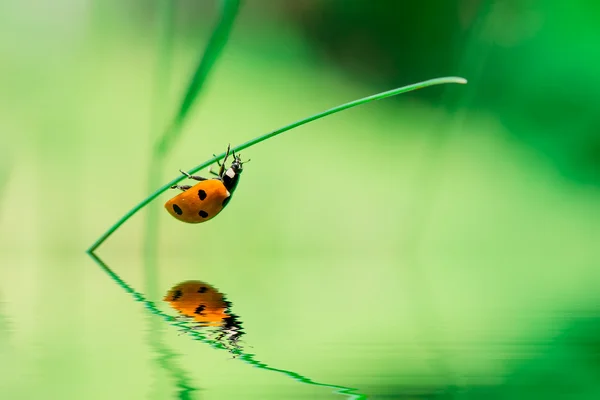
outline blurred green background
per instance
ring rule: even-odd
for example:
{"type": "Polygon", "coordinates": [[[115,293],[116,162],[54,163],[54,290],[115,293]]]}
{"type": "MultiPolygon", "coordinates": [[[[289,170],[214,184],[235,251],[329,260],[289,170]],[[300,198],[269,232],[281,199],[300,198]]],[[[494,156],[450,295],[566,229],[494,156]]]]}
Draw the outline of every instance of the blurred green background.
{"type": "Polygon", "coordinates": [[[161,298],[174,285],[185,280],[203,280],[225,293],[244,325],[246,350],[271,367],[294,371],[318,382],[355,388],[357,393],[376,399],[600,399],[600,101],[599,4],[590,0],[555,2],[503,0],[468,0],[413,2],[354,0],[243,0],[229,38],[169,154],[157,160],[153,147],[178,108],[196,64],[219,18],[222,1],[62,0],[29,2],[4,0],[0,8],[0,399],[119,399],[257,399],[344,398],[327,387],[309,386],[278,373],[253,367],[176,332],[114,283],[84,251],[119,218],[160,185],[225,149],[296,120],[350,100],[422,80],[451,75],[467,77],[470,84],[433,87],[337,114],[281,135],[242,152],[251,158],[228,210],[204,225],[187,225],[173,219],[161,207],[174,192],[165,193],[126,223],[97,250],[106,264],[126,282],[171,315],[161,298]]]}

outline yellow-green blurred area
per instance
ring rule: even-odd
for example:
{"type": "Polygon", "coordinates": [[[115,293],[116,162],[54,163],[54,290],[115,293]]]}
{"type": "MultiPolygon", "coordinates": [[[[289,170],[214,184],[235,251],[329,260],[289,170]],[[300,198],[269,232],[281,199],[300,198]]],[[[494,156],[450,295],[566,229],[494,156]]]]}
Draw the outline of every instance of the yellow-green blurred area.
{"type": "Polygon", "coordinates": [[[320,383],[349,387],[372,399],[600,399],[600,76],[600,6],[596,1],[434,0],[425,2],[313,0],[309,1],[259,0],[243,2],[230,38],[166,158],[156,160],[153,147],[173,116],[220,13],[218,1],[48,0],[33,2],[4,0],[0,7],[0,399],[344,399],[330,388],[306,384],[279,373],[255,367],[178,332],[151,313],[98,267],[84,251],[119,218],[161,185],[226,148],[341,103],[414,82],[447,75],[465,76],[470,84],[438,86],[348,110],[301,127],[242,151],[242,159],[250,158],[228,209],[206,224],[188,225],[171,218],[162,206],[176,191],[165,192],[116,231],[96,252],[128,284],[167,313],[175,314],[162,299],[171,287],[186,280],[206,281],[225,294],[243,323],[245,350],[270,367],[292,371],[320,383]]]}

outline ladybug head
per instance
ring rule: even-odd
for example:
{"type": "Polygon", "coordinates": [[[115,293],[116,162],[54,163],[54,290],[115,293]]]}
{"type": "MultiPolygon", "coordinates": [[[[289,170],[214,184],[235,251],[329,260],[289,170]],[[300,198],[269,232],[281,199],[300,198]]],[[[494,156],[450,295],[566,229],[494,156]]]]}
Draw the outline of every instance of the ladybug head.
{"type": "Polygon", "coordinates": [[[250,160],[243,162],[239,154],[236,155],[234,151],[232,154],[234,159],[229,168],[221,174],[221,178],[225,186],[230,193],[233,193],[235,190],[239,181],[240,176],[243,169],[243,164],[246,162],[250,161],[250,160]]]}
{"type": "Polygon", "coordinates": [[[232,152],[234,159],[230,167],[236,174],[240,174],[242,172],[243,168],[243,164],[248,162],[251,160],[243,161],[241,159],[241,154],[235,154],[235,152],[232,152]]]}

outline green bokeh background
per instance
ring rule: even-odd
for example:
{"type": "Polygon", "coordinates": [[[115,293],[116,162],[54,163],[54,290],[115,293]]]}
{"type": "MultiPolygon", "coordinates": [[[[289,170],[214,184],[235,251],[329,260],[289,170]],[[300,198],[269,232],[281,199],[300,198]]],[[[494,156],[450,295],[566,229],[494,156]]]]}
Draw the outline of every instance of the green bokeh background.
{"type": "MultiPolygon", "coordinates": [[[[244,3],[227,44],[170,154],[160,164],[158,186],[224,149],[296,120],[350,100],[409,83],[445,75],[463,75],[470,84],[436,87],[346,111],[293,130],[241,153],[250,159],[232,203],[219,217],[203,225],[183,225],[161,209],[168,192],[126,223],[97,252],[124,281],[168,312],[161,296],[182,280],[203,280],[225,292],[243,323],[248,351],[270,366],[293,371],[320,382],[351,387],[370,398],[599,399],[600,307],[600,109],[598,4],[589,0],[565,3],[500,1],[432,1],[410,6],[384,0],[371,8],[368,1],[309,1],[295,3],[263,0],[244,3]],[[145,247],[151,213],[157,216],[153,249],[145,247]]],[[[153,142],[175,111],[217,17],[218,2],[175,1],[172,48],[161,47],[167,1],[57,1],[32,5],[12,0],[0,3],[0,392],[1,399],[152,399],[183,398],[181,384],[198,388],[189,395],[199,399],[254,399],[337,398],[330,389],[303,384],[280,374],[255,368],[181,334],[156,318],[117,285],[85,253],[86,247],[147,194],[153,142]],[[167,88],[158,100],[156,86],[167,88]],[[169,74],[158,73],[163,62],[169,74]]]]}

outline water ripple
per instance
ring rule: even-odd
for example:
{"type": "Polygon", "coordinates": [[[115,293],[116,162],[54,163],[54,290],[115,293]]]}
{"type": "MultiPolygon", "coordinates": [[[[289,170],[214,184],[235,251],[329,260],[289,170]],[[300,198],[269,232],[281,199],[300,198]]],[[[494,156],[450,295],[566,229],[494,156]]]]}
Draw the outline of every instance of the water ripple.
{"type": "MultiPolygon", "coordinates": [[[[87,251],[88,255],[93,259],[102,270],[106,273],[124,290],[132,296],[134,300],[142,303],[149,312],[154,315],[163,319],[163,321],[176,328],[193,339],[209,345],[214,349],[225,350],[233,354],[235,358],[239,359],[259,369],[280,373],[299,382],[310,385],[325,387],[333,389],[333,393],[344,396],[349,399],[366,399],[366,395],[358,393],[356,388],[352,388],[343,386],[317,382],[298,373],[284,369],[274,368],[255,358],[255,354],[246,352],[239,346],[231,346],[222,340],[210,337],[204,334],[200,329],[194,328],[193,322],[186,318],[176,317],[167,314],[163,312],[156,306],[154,302],[147,300],[143,294],[135,290],[121,278],[111,269],[92,251],[87,251]]],[[[186,394],[195,389],[190,387],[186,394]]]]}

